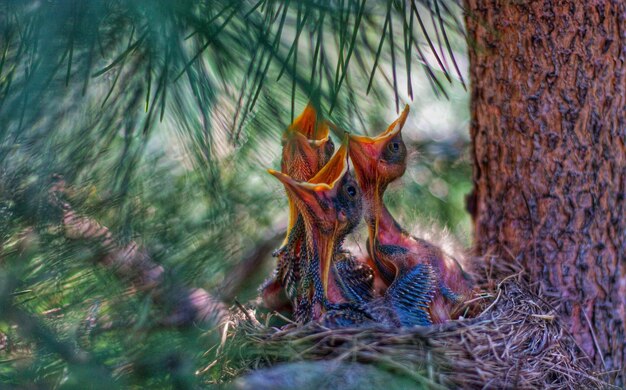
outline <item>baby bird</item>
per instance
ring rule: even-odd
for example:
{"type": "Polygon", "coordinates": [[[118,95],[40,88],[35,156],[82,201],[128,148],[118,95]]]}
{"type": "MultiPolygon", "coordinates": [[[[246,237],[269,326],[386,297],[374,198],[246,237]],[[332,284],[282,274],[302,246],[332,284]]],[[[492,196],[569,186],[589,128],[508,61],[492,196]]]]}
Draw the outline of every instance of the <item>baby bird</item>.
{"type": "MultiPolygon", "coordinates": [[[[309,103],[304,110],[285,131],[282,138],[283,145],[282,152],[281,171],[297,181],[305,181],[310,179],[328,162],[334,151],[333,141],[329,137],[329,128],[319,116],[313,105],[309,103]]],[[[266,281],[260,289],[262,298],[266,307],[272,310],[281,310],[296,305],[298,284],[301,277],[302,259],[306,257],[303,251],[305,244],[304,222],[295,204],[291,192],[287,191],[289,206],[289,220],[286,236],[280,248],[273,253],[277,260],[277,266],[274,276],[266,281]]]]}
{"type": "Polygon", "coordinates": [[[364,212],[369,234],[368,250],[376,276],[382,279],[389,288],[387,297],[402,325],[426,325],[431,322],[440,323],[455,317],[457,306],[469,297],[472,288],[470,278],[457,261],[437,247],[426,241],[412,236],[398,224],[386,207],[383,201],[384,192],[390,183],[403,175],[406,169],[407,150],[402,138],[401,132],[410,109],[406,106],[400,117],[389,126],[387,130],[375,137],[349,135],[350,142],[349,155],[354,165],[356,176],[364,197],[364,212]],[[426,304],[426,314],[423,309],[426,304]]]}
{"type": "Polygon", "coordinates": [[[362,214],[361,192],[357,183],[348,171],[348,144],[346,139],[342,146],[326,165],[314,177],[307,181],[298,181],[286,174],[271,170],[268,171],[283,182],[300,213],[305,227],[306,246],[309,268],[303,271],[303,299],[298,304],[299,313],[295,313],[298,322],[317,321],[329,310],[347,308],[356,303],[368,301],[371,297],[371,286],[372,276],[371,269],[365,265],[358,263],[347,253],[340,248],[345,236],[358,225],[362,214]]]}

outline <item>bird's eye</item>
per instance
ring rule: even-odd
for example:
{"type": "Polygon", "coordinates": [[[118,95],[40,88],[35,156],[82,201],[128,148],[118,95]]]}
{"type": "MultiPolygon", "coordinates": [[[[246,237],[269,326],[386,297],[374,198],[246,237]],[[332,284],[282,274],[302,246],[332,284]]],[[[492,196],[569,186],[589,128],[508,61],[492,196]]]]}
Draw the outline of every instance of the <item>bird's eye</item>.
{"type": "Polygon", "coordinates": [[[382,153],[382,160],[394,164],[403,164],[405,160],[406,156],[406,146],[399,135],[389,141],[382,153]]]}
{"type": "Polygon", "coordinates": [[[353,199],[355,198],[357,194],[357,190],[355,186],[351,184],[349,184],[345,187],[345,191],[350,198],[353,199]]]}
{"type": "Polygon", "coordinates": [[[394,153],[398,153],[400,150],[400,143],[396,141],[392,142],[390,142],[387,147],[390,152],[394,153]]]}

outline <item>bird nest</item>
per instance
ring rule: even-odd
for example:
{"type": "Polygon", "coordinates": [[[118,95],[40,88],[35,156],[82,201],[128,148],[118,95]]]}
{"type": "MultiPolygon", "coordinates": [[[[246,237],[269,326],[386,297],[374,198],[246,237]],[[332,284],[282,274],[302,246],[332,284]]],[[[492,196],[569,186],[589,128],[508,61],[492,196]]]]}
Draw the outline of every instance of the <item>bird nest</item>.
{"type": "Polygon", "coordinates": [[[549,304],[531,292],[521,274],[514,274],[495,283],[485,281],[481,287],[483,292],[469,303],[478,314],[470,318],[450,321],[445,324],[404,329],[393,329],[377,327],[328,329],[314,322],[301,326],[289,324],[281,328],[262,325],[259,319],[268,323],[269,317],[257,316],[254,311],[239,307],[229,332],[230,341],[227,348],[232,353],[236,349],[240,355],[235,366],[231,366],[231,374],[238,375],[248,370],[270,367],[282,362],[331,360],[351,364],[355,362],[371,364],[429,387],[544,388],[604,388],[609,387],[578,347],[549,304]]]}

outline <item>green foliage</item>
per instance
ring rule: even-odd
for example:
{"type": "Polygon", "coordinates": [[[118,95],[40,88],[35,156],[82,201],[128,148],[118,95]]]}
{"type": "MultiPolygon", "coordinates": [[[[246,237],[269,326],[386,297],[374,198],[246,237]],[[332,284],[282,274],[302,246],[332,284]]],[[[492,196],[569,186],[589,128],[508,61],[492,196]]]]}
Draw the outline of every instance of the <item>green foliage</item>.
{"type": "MultiPolygon", "coordinates": [[[[85,382],[97,387],[194,387],[220,380],[214,370],[203,370],[212,362],[221,336],[212,329],[165,329],[158,321],[167,311],[148,294],[134,290],[99,263],[102,253],[91,243],[68,239],[61,227],[61,209],[52,202],[49,190],[55,175],[61,175],[70,186],[69,202],[75,211],[107,226],[121,245],[134,240],[165,268],[166,285],[200,287],[219,293],[232,269],[287,218],[282,187],[264,172],[266,167],[278,167],[281,132],[310,98],[339,125],[356,132],[373,133],[385,127],[402,101],[415,100],[415,107],[440,107],[449,103],[435,99],[444,94],[459,107],[467,103],[460,83],[447,83],[461,78],[463,59],[461,8],[453,1],[195,1],[137,0],[127,1],[2,1],[0,12],[0,382],[19,387],[82,388],[85,382]]],[[[469,188],[468,162],[460,158],[468,141],[460,134],[468,118],[465,108],[447,121],[446,143],[435,142],[412,126],[405,132],[420,154],[410,165],[409,176],[389,194],[392,208],[407,225],[426,215],[452,227],[454,233],[467,233],[468,223],[461,200],[469,188]]],[[[257,273],[257,278],[235,291],[241,297],[251,297],[264,273],[257,273]]],[[[425,109],[414,120],[432,115],[425,109]]]]}

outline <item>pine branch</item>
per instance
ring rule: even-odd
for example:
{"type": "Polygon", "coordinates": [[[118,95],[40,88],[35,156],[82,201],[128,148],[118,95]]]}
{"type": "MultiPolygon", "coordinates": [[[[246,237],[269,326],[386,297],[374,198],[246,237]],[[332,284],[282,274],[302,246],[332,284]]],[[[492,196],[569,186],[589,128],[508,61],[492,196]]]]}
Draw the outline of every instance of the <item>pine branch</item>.
{"type": "Polygon", "coordinates": [[[112,271],[118,278],[129,281],[136,290],[150,294],[156,302],[173,311],[165,314],[159,322],[164,325],[182,327],[194,324],[208,326],[222,326],[228,319],[228,312],[226,306],[202,288],[189,288],[178,285],[166,287],[164,283],[164,268],[153,261],[145,250],[140,249],[137,244],[133,241],[124,246],[119,246],[110,230],[91,218],[78,215],[72,208],[68,202],[61,200],[66,192],[66,186],[64,180],[59,180],[51,189],[51,197],[54,203],[63,210],[62,223],[66,236],[71,239],[97,243],[101,254],[98,259],[98,264],[112,271]]]}

